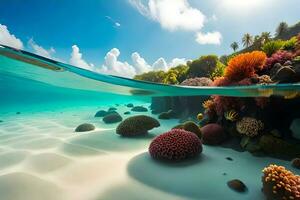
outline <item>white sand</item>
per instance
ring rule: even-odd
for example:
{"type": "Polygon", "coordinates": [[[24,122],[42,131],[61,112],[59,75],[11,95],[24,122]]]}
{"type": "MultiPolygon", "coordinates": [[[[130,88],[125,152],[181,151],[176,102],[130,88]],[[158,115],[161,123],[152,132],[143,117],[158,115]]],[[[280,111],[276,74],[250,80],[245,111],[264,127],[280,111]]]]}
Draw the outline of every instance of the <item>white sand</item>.
{"type": "MultiPolygon", "coordinates": [[[[112,200],[116,199],[129,200],[161,200],[197,199],[218,200],[238,200],[243,199],[256,200],[263,199],[260,180],[262,168],[272,163],[284,165],[295,172],[300,173],[289,166],[289,162],[274,159],[254,157],[247,153],[241,153],[218,147],[204,147],[203,155],[195,161],[178,164],[163,164],[152,160],[147,153],[148,145],[154,136],[168,130],[177,124],[176,120],[169,120],[161,121],[162,126],[153,130],[147,138],[122,138],[115,134],[115,125],[105,125],[100,118],[93,118],[94,113],[101,108],[92,108],[81,108],[66,110],[62,112],[22,113],[18,115],[8,113],[0,116],[4,122],[0,123],[0,192],[2,200],[56,200],[60,199],[67,200],[112,200]],[[228,180],[237,178],[241,179],[247,185],[249,190],[244,194],[237,193],[229,189],[226,184],[228,180]],[[74,129],[78,125],[85,122],[92,123],[96,126],[96,130],[84,133],[75,133],[74,129]],[[228,156],[233,158],[233,162],[226,160],[228,156]]],[[[130,109],[121,105],[118,109],[121,113],[130,109]]]]}

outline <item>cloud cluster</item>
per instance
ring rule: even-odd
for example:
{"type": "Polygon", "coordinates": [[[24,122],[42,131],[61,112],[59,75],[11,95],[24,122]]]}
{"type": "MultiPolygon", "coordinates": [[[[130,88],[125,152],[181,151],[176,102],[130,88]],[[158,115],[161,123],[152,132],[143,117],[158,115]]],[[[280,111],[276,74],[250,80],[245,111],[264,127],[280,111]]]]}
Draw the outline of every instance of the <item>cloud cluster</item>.
{"type": "Polygon", "coordinates": [[[33,49],[35,53],[39,55],[47,58],[51,58],[53,59],[52,55],[56,52],[54,48],[52,47],[48,50],[47,50],[41,46],[36,43],[33,39],[32,37],[28,42],[28,45],[33,49]]]}
{"type": "MultiPolygon", "coordinates": [[[[143,15],[159,23],[161,27],[170,31],[181,30],[197,32],[195,40],[200,44],[220,44],[222,36],[220,32],[213,32],[203,33],[201,30],[208,19],[199,9],[191,7],[187,0],[129,0],[129,3],[135,8],[143,15]]],[[[211,20],[216,20],[217,18],[214,14],[211,20]]]]}
{"type": "Polygon", "coordinates": [[[17,38],[16,37],[15,35],[11,34],[5,25],[0,24],[0,44],[6,45],[12,47],[19,49],[23,49],[23,44],[21,40],[17,38]]]}
{"type": "Polygon", "coordinates": [[[91,64],[88,64],[82,57],[82,53],[81,55],[80,50],[78,46],[77,45],[73,45],[72,48],[71,57],[69,63],[70,61],[70,64],[87,70],[94,71],[94,66],[91,62],[91,64]]]}

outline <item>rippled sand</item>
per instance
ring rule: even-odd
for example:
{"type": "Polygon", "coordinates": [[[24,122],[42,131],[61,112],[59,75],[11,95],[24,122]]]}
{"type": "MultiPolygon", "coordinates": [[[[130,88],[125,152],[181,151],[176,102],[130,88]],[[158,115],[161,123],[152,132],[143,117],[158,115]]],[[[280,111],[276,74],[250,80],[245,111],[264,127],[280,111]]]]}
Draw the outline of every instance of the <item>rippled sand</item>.
{"type": "MultiPolygon", "coordinates": [[[[300,173],[289,166],[289,162],[274,159],[254,157],[247,153],[241,153],[218,147],[204,147],[203,155],[196,160],[177,164],[163,164],[152,160],[147,153],[148,146],[152,138],[177,124],[176,120],[161,120],[162,126],[152,131],[147,138],[122,138],[115,134],[115,125],[105,125],[100,118],[93,118],[95,112],[102,108],[85,108],[58,112],[23,113],[19,115],[8,113],[1,115],[0,132],[0,189],[1,199],[8,200],[106,200],[120,199],[127,200],[153,199],[160,200],[199,199],[216,200],[220,199],[225,200],[243,199],[256,200],[263,199],[260,189],[261,169],[267,165],[272,163],[284,165],[295,172],[300,173]],[[229,189],[226,184],[228,180],[237,178],[241,179],[247,185],[249,190],[244,194],[237,193],[229,189]],[[74,133],[76,126],[84,122],[92,123],[96,126],[96,130],[83,133],[74,133]],[[228,156],[233,158],[233,161],[225,160],[228,156]]],[[[129,109],[122,105],[116,108],[122,113],[129,109]]]]}

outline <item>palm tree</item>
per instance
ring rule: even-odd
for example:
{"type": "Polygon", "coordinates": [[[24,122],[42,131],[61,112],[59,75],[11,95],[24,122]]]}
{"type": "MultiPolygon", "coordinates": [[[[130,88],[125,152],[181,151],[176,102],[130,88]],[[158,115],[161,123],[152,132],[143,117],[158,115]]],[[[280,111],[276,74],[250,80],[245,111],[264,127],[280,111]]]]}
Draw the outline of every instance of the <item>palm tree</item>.
{"type": "Polygon", "coordinates": [[[237,42],[233,42],[230,46],[233,50],[235,52],[239,47],[238,43],[237,42]]]}
{"type": "Polygon", "coordinates": [[[270,41],[271,39],[271,33],[269,32],[262,32],[260,37],[261,39],[263,44],[270,41]]]}
{"type": "Polygon", "coordinates": [[[242,42],[244,46],[249,47],[253,42],[253,36],[252,36],[248,33],[244,34],[244,35],[242,39],[242,42]]]}
{"type": "Polygon", "coordinates": [[[278,26],[276,30],[276,36],[280,36],[281,35],[288,30],[288,24],[285,22],[281,22],[278,26]]]}

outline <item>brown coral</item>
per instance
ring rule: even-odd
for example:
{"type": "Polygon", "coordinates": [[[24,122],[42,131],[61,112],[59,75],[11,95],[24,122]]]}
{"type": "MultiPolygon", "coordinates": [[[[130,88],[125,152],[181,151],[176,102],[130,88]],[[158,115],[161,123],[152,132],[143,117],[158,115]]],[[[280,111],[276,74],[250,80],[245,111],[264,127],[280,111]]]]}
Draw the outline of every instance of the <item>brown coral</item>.
{"type": "Polygon", "coordinates": [[[300,176],[294,174],[290,171],[286,170],[283,166],[271,165],[265,168],[261,171],[265,174],[262,177],[263,187],[263,191],[266,196],[268,200],[287,200],[291,199],[296,200],[300,200],[300,176]]]}
{"type": "Polygon", "coordinates": [[[236,128],[239,133],[243,135],[250,136],[248,137],[253,137],[259,134],[260,131],[264,128],[264,124],[259,120],[253,119],[255,118],[247,117],[243,117],[241,120],[236,123],[236,128]]]}

